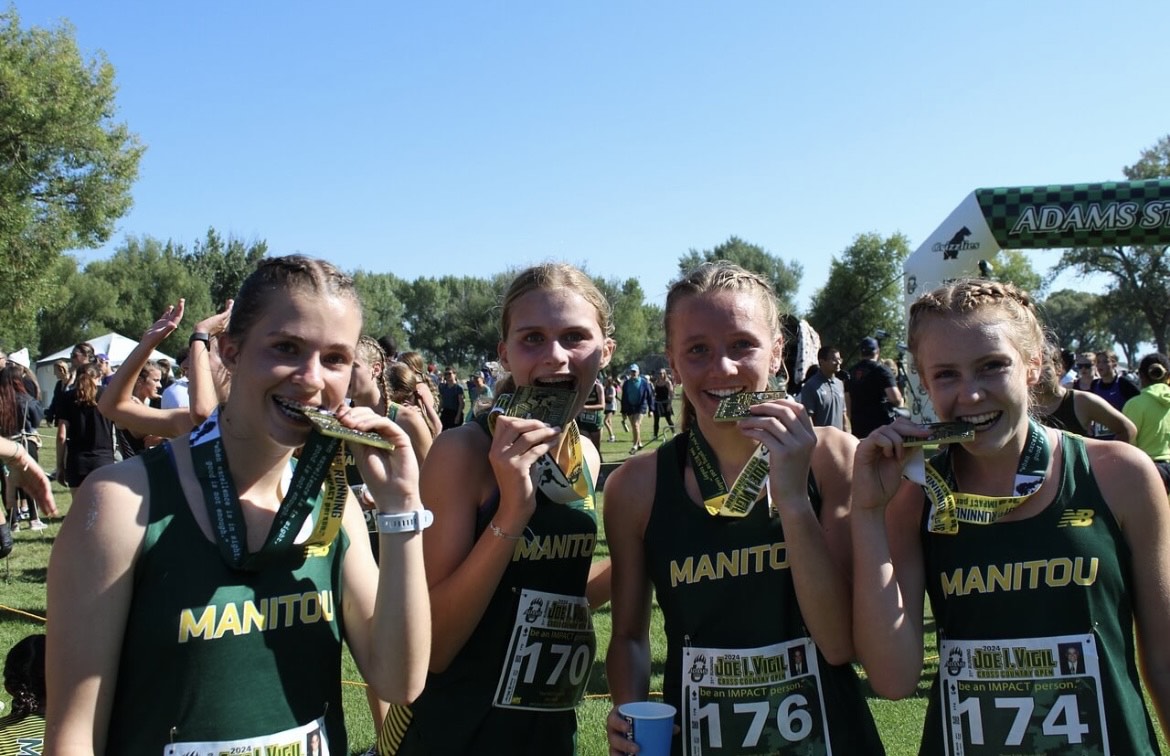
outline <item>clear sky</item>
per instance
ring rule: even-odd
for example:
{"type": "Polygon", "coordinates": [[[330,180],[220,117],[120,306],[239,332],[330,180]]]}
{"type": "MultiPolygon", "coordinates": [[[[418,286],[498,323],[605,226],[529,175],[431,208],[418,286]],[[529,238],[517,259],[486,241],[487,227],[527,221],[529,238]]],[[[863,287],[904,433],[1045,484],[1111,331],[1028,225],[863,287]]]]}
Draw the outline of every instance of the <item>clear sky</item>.
{"type": "MultiPolygon", "coordinates": [[[[273,253],[305,252],[346,267],[403,276],[482,275],[545,259],[565,259],[606,277],[638,277],[651,301],[661,302],[682,253],[713,248],[734,235],[805,266],[799,306],[824,283],[830,262],[861,232],[905,233],[916,248],[974,188],[1123,179],[1121,170],[1170,131],[1170,101],[1164,68],[1170,4],[1162,0],[1108,3],[1061,0],[874,3],[552,0],[536,2],[161,2],[114,0],[18,0],[24,26],[71,21],[84,54],[103,50],[117,70],[119,115],[148,147],[134,191],[135,203],[108,246],[81,259],[107,254],[127,235],[149,235],[190,245],[211,227],[247,240],[266,239],[273,253]]],[[[1037,252],[1037,270],[1046,271],[1057,255],[1037,252]]]]}

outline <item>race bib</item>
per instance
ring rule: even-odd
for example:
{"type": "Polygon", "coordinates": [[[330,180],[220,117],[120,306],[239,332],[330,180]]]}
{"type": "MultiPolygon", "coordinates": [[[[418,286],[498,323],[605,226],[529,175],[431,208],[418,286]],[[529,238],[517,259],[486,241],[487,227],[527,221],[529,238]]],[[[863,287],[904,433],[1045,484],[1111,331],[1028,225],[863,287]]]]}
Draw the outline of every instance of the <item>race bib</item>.
{"type": "Polygon", "coordinates": [[[802,638],[755,649],[711,649],[688,647],[683,648],[683,751],[686,756],[704,756],[710,754],[733,754],[747,756],[784,753],[831,754],[815,645],[810,638],[802,638]]]}
{"type": "Polygon", "coordinates": [[[945,640],[940,643],[940,688],[945,742],[950,756],[1007,756],[1013,754],[1067,754],[1110,753],[1102,693],[1099,659],[1094,634],[990,641],[965,641],[945,640]]]}
{"type": "Polygon", "coordinates": [[[584,695],[595,654],[596,644],[588,603],[585,598],[524,589],[522,593],[504,665],[493,702],[495,707],[553,711],[574,709],[584,695]]]}
{"type": "Polygon", "coordinates": [[[227,741],[179,742],[168,745],[164,750],[164,756],[285,756],[330,756],[330,751],[324,727],[324,717],[313,722],[278,733],[227,741]]]}

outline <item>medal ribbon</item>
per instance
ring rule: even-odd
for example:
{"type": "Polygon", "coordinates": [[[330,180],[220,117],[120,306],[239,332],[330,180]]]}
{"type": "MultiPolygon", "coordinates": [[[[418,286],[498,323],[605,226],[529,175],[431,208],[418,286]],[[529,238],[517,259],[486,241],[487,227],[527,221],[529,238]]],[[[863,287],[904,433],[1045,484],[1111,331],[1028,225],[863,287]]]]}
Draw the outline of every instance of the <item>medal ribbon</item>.
{"type": "Polygon", "coordinates": [[[926,477],[925,493],[931,505],[927,526],[930,533],[952,535],[958,532],[960,523],[984,525],[995,523],[1020,506],[1044,484],[1051,456],[1051,452],[1046,431],[1035,419],[1030,419],[1026,442],[1018,463],[1014,489],[1017,495],[1008,497],[995,497],[953,491],[956,485],[951,456],[953,444],[927,462],[925,467],[926,477]]]}
{"type": "MultiPolygon", "coordinates": [[[[560,467],[552,453],[547,453],[538,459],[532,470],[536,486],[550,499],[561,504],[567,504],[591,497],[591,482],[584,473],[584,461],[578,426],[575,419],[565,424],[562,436],[562,444],[567,450],[569,461],[569,468],[567,472],[560,467]]],[[[488,432],[493,435],[497,418],[501,415],[508,415],[512,404],[513,394],[505,393],[497,396],[487,419],[488,432]]]]}
{"type": "Polygon", "coordinates": [[[769,467],[767,446],[759,444],[737,477],[729,491],[719,468],[715,453],[695,423],[690,429],[687,452],[693,470],[704,502],[704,506],[710,514],[734,517],[744,517],[748,515],[759,498],[760,493],[767,483],[769,467]]]}
{"type": "Polygon", "coordinates": [[[218,408],[190,437],[192,461],[222,558],[233,569],[254,571],[293,551],[293,542],[307,517],[325,500],[310,538],[302,545],[311,556],[327,552],[340,528],[348,491],[345,481],[345,456],[342,441],[313,432],[302,450],[290,486],[279,507],[264,545],[258,552],[248,554],[245,523],[220,433],[218,408]],[[323,498],[321,489],[323,481],[326,485],[323,498]]]}

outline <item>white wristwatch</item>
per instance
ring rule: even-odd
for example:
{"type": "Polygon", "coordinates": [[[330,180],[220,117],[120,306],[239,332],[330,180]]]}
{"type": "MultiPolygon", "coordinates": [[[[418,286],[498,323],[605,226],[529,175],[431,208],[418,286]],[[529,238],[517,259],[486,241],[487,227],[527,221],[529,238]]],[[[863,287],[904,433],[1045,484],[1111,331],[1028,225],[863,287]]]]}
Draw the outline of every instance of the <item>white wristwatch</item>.
{"type": "Polygon", "coordinates": [[[424,509],[398,514],[378,514],[376,518],[376,528],[379,533],[387,534],[420,532],[434,523],[434,514],[429,510],[424,509]]]}

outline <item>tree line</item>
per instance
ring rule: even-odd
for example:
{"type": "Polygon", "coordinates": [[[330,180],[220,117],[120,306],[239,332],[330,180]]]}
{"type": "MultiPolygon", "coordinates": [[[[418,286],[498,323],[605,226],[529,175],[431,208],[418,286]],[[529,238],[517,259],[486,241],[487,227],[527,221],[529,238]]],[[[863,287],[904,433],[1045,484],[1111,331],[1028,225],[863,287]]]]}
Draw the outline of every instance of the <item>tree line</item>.
{"type": "MultiPolygon", "coordinates": [[[[266,241],[225,238],[213,228],[190,245],[147,237],[127,237],[110,258],[82,265],[69,251],[100,247],[110,239],[115,223],[131,206],[131,191],[145,145],[116,115],[114,68],[100,52],[87,61],[78,50],[72,26],[22,29],[15,7],[0,13],[0,269],[7,275],[6,306],[0,309],[0,348],[28,347],[39,356],[111,330],[136,338],[173,300],[184,296],[193,322],[220,307],[268,249],[266,241]]],[[[1170,332],[1170,264],[1165,246],[1069,249],[1046,275],[1037,274],[1024,252],[1004,251],[996,260],[995,277],[1021,286],[1039,296],[1047,323],[1062,346],[1084,352],[1120,344],[1127,362],[1135,363],[1140,344],[1151,341],[1165,353],[1170,332]],[[1107,283],[1100,294],[1069,290],[1045,291],[1064,270],[1083,275],[1103,274],[1107,283]]],[[[729,259],[768,278],[789,314],[805,317],[827,344],[837,346],[848,359],[860,339],[882,329],[899,344],[905,341],[901,267],[911,248],[901,232],[886,236],[863,232],[833,258],[826,281],[814,293],[807,312],[800,312],[794,302],[803,274],[799,251],[789,260],[735,236],[709,250],[687,250],[677,260],[680,272],[703,260],[729,259]]],[[[506,269],[489,277],[447,276],[403,280],[391,274],[356,270],[353,274],[364,304],[367,333],[394,338],[402,349],[418,349],[440,363],[472,368],[496,353],[495,313],[504,289],[515,271],[506,269]]],[[[647,362],[646,370],[665,364],[661,307],[648,301],[637,279],[596,278],[613,307],[617,349],[613,365],[647,362]]],[[[1122,170],[1128,180],[1170,177],[1170,135],[1142,152],[1137,163],[1122,170]]]]}

